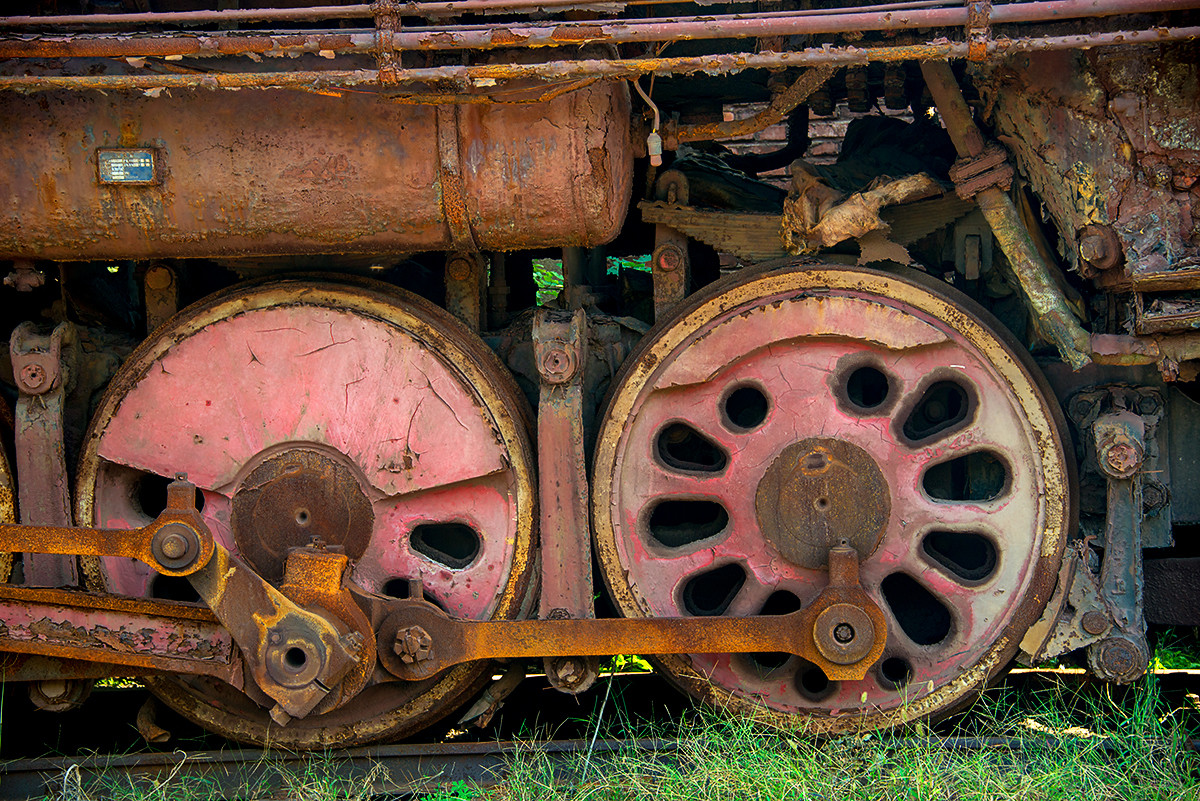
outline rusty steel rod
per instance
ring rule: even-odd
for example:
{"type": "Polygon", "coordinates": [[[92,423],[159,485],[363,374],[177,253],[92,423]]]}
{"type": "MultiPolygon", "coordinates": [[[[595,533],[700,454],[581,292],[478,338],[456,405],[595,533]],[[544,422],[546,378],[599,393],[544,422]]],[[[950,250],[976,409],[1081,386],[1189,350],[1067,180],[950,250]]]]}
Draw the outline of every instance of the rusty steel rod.
{"type": "MultiPolygon", "coordinates": [[[[354,4],[342,6],[319,6],[303,8],[201,10],[174,12],[147,12],[120,14],[95,14],[0,17],[0,28],[29,28],[103,26],[126,26],[134,30],[149,25],[202,25],[244,22],[307,22],[340,19],[372,19],[384,9],[373,4],[354,4]]],[[[544,10],[551,8],[585,9],[632,5],[646,5],[669,0],[514,0],[424,0],[394,4],[394,13],[404,16],[428,17],[461,15],[465,13],[544,10]]],[[[902,1],[855,8],[838,9],[840,14],[857,11],[887,11],[961,5],[955,0],[902,0],[902,1]]],[[[821,15],[829,13],[821,9],[806,9],[793,12],[798,15],[821,15]]]]}
{"type": "MultiPolygon", "coordinates": [[[[975,198],[1021,286],[1027,301],[1042,329],[1057,347],[1062,358],[1076,371],[1091,361],[1092,348],[1089,334],[1081,326],[1049,272],[1008,194],[997,185],[979,190],[975,198]]],[[[923,62],[920,68],[946,128],[961,159],[977,158],[984,153],[987,143],[975,123],[950,66],[943,62],[923,62]]]]}
{"type": "MultiPolygon", "coordinates": [[[[779,53],[741,53],[662,58],[561,60],[527,64],[488,64],[396,69],[393,82],[395,86],[442,81],[470,87],[473,83],[532,78],[550,80],[590,77],[613,78],[697,73],[726,74],[752,69],[829,64],[843,66],[911,60],[932,61],[967,58],[969,44],[942,40],[922,44],[870,47],[810,48],[779,53]]],[[[119,75],[25,75],[0,77],[0,91],[85,90],[208,89],[234,88],[291,89],[307,90],[378,85],[381,81],[377,69],[276,72],[119,75]]],[[[994,57],[1020,52],[1079,49],[1118,44],[1151,43],[1200,39],[1200,27],[1178,27],[1136,31],[994,40],[987,50],[994,57]]]]}
{"type": "MultiPolygon", "coordinates": [[[[790,12],[752,15],[740,14],[602,22],[563,22],[455,28],[429,27],[400,29],[389,33],[391,45],[395,50],[442,50],[627,43],[826,34],[939,27],[964,27],[969,21],[966,7],[949,7],[896,11],[865,8],[803,16],[790,12]]],[[[276,34],[208,34],[128,37],[109,35],[55,39],[27,38],[0,41],[0,58],[59,57],[219,56],[249,53],[286,55],[290,53],[328,51],[335,53],[371,52],[379,46],[375,31],[328,32],[276,34]]],[[[1198,0],[1045,0],[993,6],[990,24],[1023,23],[1125,14],[1188,10],[1200,7],[1198,0]]]]}
{"type": "MultiPolygon", "coordinates": [[[[147,12],[143,13],[0,17],[0,28],[32,28],[102,26],[106,27],[125,26],[135,30],[146,25],[203,25],[245,22],[307,22],[340,19],[369,19],[375,16],[375,8],[369,4],[298,8],[206,10],[176,12],[147,12]]],[[[415,2],[397,3],[396,12],[402,16],[431,17],[455,16],[470,13],[486,13],[528,11],[555,8],[578,9],[608,9],[618,6],[665,3],[671,0],[519,0],[449,0],[445,2],[415,2]]],[[[875,10],[897,10],[957,5],[957,0],[908,0],[866,7],[875,10]]],[[[802,15],[818,15],[828,13],[818,8],[793,12],[802,15]]],[[[840,11],[846,13],[857,9],[847,8],[840,11]]]]}

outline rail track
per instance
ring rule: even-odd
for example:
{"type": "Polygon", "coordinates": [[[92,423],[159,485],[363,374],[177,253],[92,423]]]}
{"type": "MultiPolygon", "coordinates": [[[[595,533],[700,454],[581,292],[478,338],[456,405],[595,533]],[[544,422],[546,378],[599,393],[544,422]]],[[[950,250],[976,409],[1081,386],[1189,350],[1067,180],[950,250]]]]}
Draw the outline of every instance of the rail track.
{"type": "MultiPolygon", "coordinates": [[[[4,720],[20,719],[22,737],[14,743],[11,725],[0,749],[0,800],[39,798],[90,798],[85,789],[103,781],[108,787],[171,782],[205,787],[215,797],[243,798],[250,787],[258,797],[289,798],[301,776],[317,774],[369,797],[406,797],[431,792],[464,781],[487,788],[507,781],[515,758],[532,754],[552,764],[565,781],[584,770],[603,770],[607,760],[634,752],[651,763],[678,764],[692,758],[681,740],[667,735],[689,704],[654,673],[623,673],[605,677],[589,693],[551,705],[545,702],[550,692],[543,676],[529,676],[486,727],[448,723],[409,742],[308,753],[287,750],[246,748],[206,732],[159,705],[156,723],[171,734],[168,744],[147,743],[138,732],[138,714],[150,696],[142,688],[99,689],[87,708],[61,715],[31,714],[22,708],[26,699],[4,699],[4,720]]],[[[995,751],[1020,761],[1022,754],[1079,741],[1080,733],[1031,730],[1028,737],[981,735],[968,712],[921,731],[891,738],[896,747],[917,743],[950,751],[995,751]]],[[[1103,691],[1106,686],[1079,669],[1016,669],[999,685],[1022,696],[1062,685],[1079,692],[1103,691]]],[[[1155,674],[1161,692],[1174,708],[1196,708],[1195,693],[1200,687],[1200,670],[1168,670],[1155,674]]],[[[1192,739],[1185,746],[1200,752],[1200,740],[1192,739]]]]}

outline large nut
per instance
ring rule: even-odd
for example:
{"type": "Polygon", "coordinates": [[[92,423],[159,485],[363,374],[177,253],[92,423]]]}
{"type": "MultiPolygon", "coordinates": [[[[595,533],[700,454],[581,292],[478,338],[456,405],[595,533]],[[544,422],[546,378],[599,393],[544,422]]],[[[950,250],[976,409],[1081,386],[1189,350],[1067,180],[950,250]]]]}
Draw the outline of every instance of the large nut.
{"type": "Polygon", "coordinates": [[[848,665],[862,660],[869,654],[874,644],[875,636],[874,626],[869,615],[859,607],[848,603],[834,603],[817,615],[814,625],[814,639],[818,651],[831,662],[840,665],[848,665]]]}
{"type": "Polygon", "coordinates": [[[1123,257],[1120,240],[1114,231],[1106,226],[1088,225],[1083,228],[1079,235],[1078,243],[1082,272],[1089,277],[1097,272],[1109,270],[1121,264],[1123,257]]]}
{"type": "Polygon", "coordinates": [[[565,383],[573,377],[578,367],[577,360],[572,350],[564,344],[556,343],[550,343],[542,352],[538,365],[541,376],[549,384],[560,384],[565,383]]]}
{"type": "Polygon", "coordinates": [[[420,626],[409,626],[398,629],[393,646],[393,650],[400,658],[403,663],[410,664],[422,661],[430,657],[432,650],[432,640],[428,632],[420,626]]]}
{"type": "Polygon", "coordinates": [[[172,522],[164,525],[155,532],[151,542],[151,554],[161,567],[171,571],[184,570],[194,563],[201,553],[201,542],[195,531],[182,523],[172,522]]]}
{"type": "Polygon", "coordinates": [[[1144,452],[1140,443],[1130,438],[1118,434],[1106,443],[1099,455],[1101,467],[1109,476],[1122,479],[1131,477],[1136,472],[1144,457],[1144,452]]]}

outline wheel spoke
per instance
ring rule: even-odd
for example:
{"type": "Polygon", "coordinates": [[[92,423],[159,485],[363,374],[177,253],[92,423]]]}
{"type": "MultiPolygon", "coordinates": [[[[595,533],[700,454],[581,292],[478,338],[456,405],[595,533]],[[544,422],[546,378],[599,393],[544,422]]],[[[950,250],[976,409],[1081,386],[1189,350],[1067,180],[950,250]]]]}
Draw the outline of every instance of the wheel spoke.
{"type": "Polygon", "coordinates": [[[367,590],[386,593],[389,582],[420,578],[427,594],[441,602],[452,615],[485,620],[497,600],[506,561],[512,558],[511,538],[512,500],[508,490],[510,479],[503,474],[456,484],[423,493],[407,493],[374,502],[375,522],[369,548],[354,566],[353,579],[367,590]]]}

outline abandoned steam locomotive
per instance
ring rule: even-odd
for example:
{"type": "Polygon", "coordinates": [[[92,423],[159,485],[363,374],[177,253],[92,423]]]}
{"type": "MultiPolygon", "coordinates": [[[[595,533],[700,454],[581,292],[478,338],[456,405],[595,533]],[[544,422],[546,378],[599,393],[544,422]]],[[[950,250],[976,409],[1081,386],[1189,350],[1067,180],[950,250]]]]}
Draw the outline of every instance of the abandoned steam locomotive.
{"type": "Polygon", "coordinates": [[[377,0],[369,4],[180,0],[27,0],[0,21],[0,254],[11,363],[1,371],[8,415],[0,511],[0,663],[47,710],[71,707],[97,677],[135,674],[180,713],[235,739],[313,748],[405,737],[477,697],[502,659],[521,675],[534,658],[563,693],[586,689],[603,654],[644,653],[681,689],[747,714],[835,733],[893,725],[955,709],[1018,656],[1030,662],[1077,652],[1100,677],[1128,683],[1147,669],[1147,623],[1199,624],[1195,527],[1200,524],[1200,332],[1200,57],[1195,0],[910,0],[864,5],[786,0],[377,0]],[[560,267],[562,290],[539,303],[534,274],[560,267]]]}

